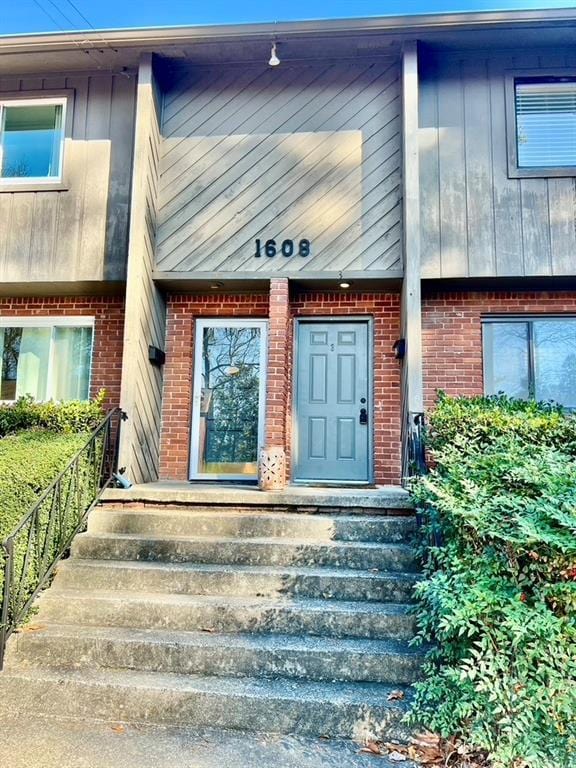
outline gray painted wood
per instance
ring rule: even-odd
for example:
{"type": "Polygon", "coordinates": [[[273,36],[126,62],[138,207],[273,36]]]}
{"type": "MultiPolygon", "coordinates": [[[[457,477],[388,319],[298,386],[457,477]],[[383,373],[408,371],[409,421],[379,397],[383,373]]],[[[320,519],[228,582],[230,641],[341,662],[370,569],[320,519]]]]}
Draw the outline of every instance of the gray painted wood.
{"type": "Polygon", "coordinates": [[[371,63],[355,61],[337,64],[284,65],[276,69],[257,67],[201,69],[185,74],[164,94],[156,269],[163,272],[248,272],[293,274],[311,271],[396,271],[402,268],[401,147],[400,91],[398,61],[371,63]],[[313,243],[310,257],[255,258],[255,239],[296,240],[307,238],[313,243]]]}
{"type": "Polygon", "coordinates": [[[574,178],[509,178],[505,113],[505,76],[507,72],[568,67],[567,74],[576,75],[576,61],[568,50],[550,54],[517,52],[487,56],[480,53],[448,54],[424,60],[422,67],[420,134],[421,186],[421,239],[424,277],[546,276],[571,274],[574,270],[576,203],[574,178]]]}
{"type": "Polygon", "coordinates": [[[13,78],[0,80],[0,98],[14,92],[27,92],[31,97],[66,92],[72,99],[71,130],[65,141],[64,160],[65,190],[18,192],[0,191],[0,219],[8,223],[0,228],[0,282],[93,281],[125,279],[126,270],[135,95],[135,77],[105,73],[64,76],[13,78]]]}
{"type": "Polygon", "coordinates": [[[416,42],[405,43],[403,55],[403,170],[405,203],[404,210],[404,237],[405,267],[401,298],[401,324],[403,336],[406,341],[406,352],[402,367],[403,409],[403,443],[407,436],[407,417],[411,412],[423,412],[422,334],[421,307],[421,257],[420,224],[419,113],[418,51],[416,42]]]}
{"type": "Polygon", "coordinates": [[[132,185],[133,191],[127,279],[121,400],[121,405],[128,415],[128,420],[123,426],[120,450],[120,464],[126,467],[128,475],[133,482],[148,482],[158,479],[163,369],[151,365],[148,358],[149,344],[164,350],[165,334],[165,302],[153,279],[155,237],[156,232],[160,137],[158,104],[156,100],[151,55],[144,55],[139,68],[135,138],[135,152],[132,185]]]}

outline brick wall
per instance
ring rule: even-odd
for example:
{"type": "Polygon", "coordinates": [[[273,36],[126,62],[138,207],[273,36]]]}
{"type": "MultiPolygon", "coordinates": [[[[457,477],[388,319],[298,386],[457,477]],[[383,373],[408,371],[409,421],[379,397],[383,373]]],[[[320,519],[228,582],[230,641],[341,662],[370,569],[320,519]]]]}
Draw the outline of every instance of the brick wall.
{"type": "Polygon", "coordinates": [[[555,291],[539,292],[444,292],[432,293],[423,297],[423,348],[425,403],[427,408],[433,405],[437,388],[451,395],[475,395],[483,393],[482,317],[497,314],[531,314],[576,313],[576,292],[555,291]]]}
{"type": "Polygon", "coordinates": [[[187,480],[189,462],[194,342],[194,322],[195,318],[238,317],[270,318],[269,365],[271,376],[267,391],[267,445],[286,443],[288,461],[290,456],[291,437],[292,369],[293,322],[286,322],[286,318],[313,316],[366,315],[374,318],[374,372],[375,402],[374,425],[375,476],[378,483],[398,483],[400,478],[400,370],[391,348],[399,333],[400,300],[398,294],[368,293],[302,292],[291,297],[288,305],[288,285],[283,280],[273,281],[271,294],[191,296],[187,295],[169,296],[167,303],[167,337],[164,382],[161,451],[161,479],[187,480]]]}
{"type": "Polygon", "coordinates": [[[83,296],[81,297],[60,297],[0,298],[0,317],[90,316],[95,318],[94,339],[91,378],[91,396],[96,395],[103,387],[108,392],[106,407],[119,404],[121,378],[124,314],[124,297],[99,297],[83,296]]]}

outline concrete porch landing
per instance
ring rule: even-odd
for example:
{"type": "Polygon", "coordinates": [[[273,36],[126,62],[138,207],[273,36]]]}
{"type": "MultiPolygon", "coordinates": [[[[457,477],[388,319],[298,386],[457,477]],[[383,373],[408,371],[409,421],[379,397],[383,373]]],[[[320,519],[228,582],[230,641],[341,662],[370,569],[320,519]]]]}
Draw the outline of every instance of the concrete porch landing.
{"type": "Polygon", "coordinates": [[[103,496],[103,500],[112,502],[183,503],[245,506],[282,505],[302,507],[357,508],[365,507],[373,509],[394,510],[412,509],[412,504],[408,491],[398,486],[377,486],[373,488],[349,488],[289,486],[284,491],[262,492],[255,485],[207,484],[186,482],[160,481],[153,483],[134,485],[129,489],[107,489],[103,496]]]}

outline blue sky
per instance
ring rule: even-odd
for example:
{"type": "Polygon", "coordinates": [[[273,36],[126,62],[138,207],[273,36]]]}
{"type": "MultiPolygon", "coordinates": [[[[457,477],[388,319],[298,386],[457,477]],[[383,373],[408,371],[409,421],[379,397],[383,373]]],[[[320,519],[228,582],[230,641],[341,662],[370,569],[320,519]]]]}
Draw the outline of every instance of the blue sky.
{"type": "Polygon", "coordinates": [[[528,0],[291,0],[283,2],[279,0],[204,0],[142,0],[127,2],[114,0],[0,0],[0,34],[78,29],[103,28],[229,23],[320,18],[334,18],[453,11],[538,8],[562,8],[576,5],[576,0],[537,0],[533,3],[528,0]]]}

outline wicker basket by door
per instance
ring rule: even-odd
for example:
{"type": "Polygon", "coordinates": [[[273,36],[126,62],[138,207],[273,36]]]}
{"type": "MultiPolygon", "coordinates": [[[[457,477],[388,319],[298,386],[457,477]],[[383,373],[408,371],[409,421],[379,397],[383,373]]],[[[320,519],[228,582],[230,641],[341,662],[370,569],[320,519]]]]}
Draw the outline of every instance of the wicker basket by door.
{"type": "Polygon", "coordinates": [[[264,448],[260,450],[258,466],[258,485],[260,490],[265,491],[284,490],[286,483],[286,461],[285,452],[282,447],[275,446],[270,448],[264,448]]]}

